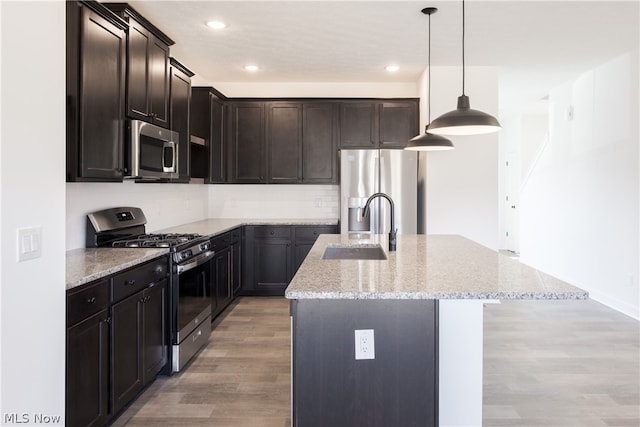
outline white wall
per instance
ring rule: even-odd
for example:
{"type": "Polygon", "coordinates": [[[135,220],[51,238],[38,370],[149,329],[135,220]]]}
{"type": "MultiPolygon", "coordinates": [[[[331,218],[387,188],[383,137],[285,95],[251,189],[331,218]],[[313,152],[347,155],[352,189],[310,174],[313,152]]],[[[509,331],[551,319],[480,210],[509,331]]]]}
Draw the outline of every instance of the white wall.
{"type": "Polygon", "coordinates": [[[575,81],[553,89],[550,93],[550,130],[549,141],[535,169],[531,174],[521,194],[521,261],[588,290],[591,297],[635,318],[640,318],[639,259],[640,210],[638,104],[638,52],[631,52],[585,73],[575,81]],[[574,118],[571,122],[565,119],[565,111],[573,106],[574,118]]]}
{"type": "Polygon", "coordinates": [[[64,243],[65,189],[65,35],[64,31],[65,9],[63,2],[4,2],[0,3],[1,35],[1,74],[0,192],[1,232],[0,321],[0,425],[6,423],[8,414],[15,413],[23,423],[33,425],[35,413],[62,417],[59,422],[48,425],[64,425],[65,354],[65,247],[64,243]],[[42,257],[18,263],[16,259],[16,228],[42,226],[42,257]]]}
{"type": "Polygon", "coordinates": [[[339,219],[339,186],[331,185],[244,185],[211,185],[209,191],[209,207],[208,211],[210,217],[225,218],[231,217],[240,218],[293,218],[316,219],[339,219]]]}
{"type": "Polygon", "coordinates": [[[171,184],[135,183],[130,180],[123,183],[66,183],[66,250],[85,247],[86,214],[98,210],[120,206],[130,206],[141,207],[147,219],[146,231],[151,232],[177,225],[201,220],[208,217],[208,199],[209,189],[207,185],[201,184],[171,184]]]}
{"type": "MultiPolygon", "coordinates": [[[[448,136],[456,146],[454,150],[426,153],[426,217],[428,234],[459,234],[493,249],[498,249],[498,134],[470,136],[448,136]]],[[[466,94],[470,97],[471,108],[485,111],[497,117],[498,111],[498,73],[495,67],[466,67],[466,94]]],[[[440,115],[456,108],[457,98],[461,93],[461,67],[432,67],[431,72],[432,79],[431,94],[431,121],[440,115]]],[[[423,101],[427,99],[426,72],[420,81],[420,93],[423,101]]],[[[426,125],[427,109],[424,101],[421,105],[421,130],[426,125]]]]}

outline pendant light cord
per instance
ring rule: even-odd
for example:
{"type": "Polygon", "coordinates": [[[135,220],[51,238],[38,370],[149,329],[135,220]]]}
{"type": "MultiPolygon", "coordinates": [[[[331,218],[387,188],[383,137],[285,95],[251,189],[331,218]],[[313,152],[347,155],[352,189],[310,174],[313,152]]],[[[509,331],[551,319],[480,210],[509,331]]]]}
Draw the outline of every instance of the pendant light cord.
{"type": "Polygon", "coordinates": [[[465,95],[465,2],[466,1],[462,0],[462,68],[462,95],[465,95]]]}
{"type": "Polygon", "coordinates": [[[431,78],[431,69],[430,65],[431,59],[431,22],[431,13],[428,16],[428,118],[427,127],[431,122],[430,118],[431,110],[431,104],[430,100],[431,98],[430,94],[431,78]]]}

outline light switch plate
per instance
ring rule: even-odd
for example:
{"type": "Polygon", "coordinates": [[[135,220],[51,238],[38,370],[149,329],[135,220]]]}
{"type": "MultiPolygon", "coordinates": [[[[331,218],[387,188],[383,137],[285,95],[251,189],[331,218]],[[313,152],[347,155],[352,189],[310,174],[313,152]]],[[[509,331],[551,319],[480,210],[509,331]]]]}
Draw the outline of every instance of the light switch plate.
{"type": "Polygon", "coordinates": [[[16,230],[17,240],[17,261],[20,262],[32,259],[39,258],[41,255],[42,239],[42,226],[38,226],[34,227],[21,228],[16,230]]]}

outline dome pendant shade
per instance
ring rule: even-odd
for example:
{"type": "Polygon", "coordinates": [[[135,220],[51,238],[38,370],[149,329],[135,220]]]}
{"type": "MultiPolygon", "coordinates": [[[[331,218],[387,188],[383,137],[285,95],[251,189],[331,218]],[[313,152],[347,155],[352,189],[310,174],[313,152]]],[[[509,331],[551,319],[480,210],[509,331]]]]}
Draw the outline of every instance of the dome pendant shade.
{"type": "Polygon", "coordinates": [[[432,121],[427,130],[430,133],[438,135],[472,135],[489,133],[499,131],[501,126],[496,118],[482,111],[471,109],[469,106],[469,98],[465,94],[458,97],[457,109],[444,114],[432,121]]]}
{"type": "Polygon", "coordinates": [[[423,133],[411,139],[404,148],[405,150],[420,151],[439,151],[450,150],[455,148],[451,140],[435,134],[428,133],[429,126],[426,126],[424,135],[423,133]]]}
{"type": "MultiPolygon", "coordinates": [[[[430,125],[428,123],[425,128],[425,133],[418,135],[410,140],[404,148],[405,150],[418,151],[439,151],[450,150],[455,148],[451,140],[441,136],[427,133],[430,125]]],[[[429,19],[429,24],[428,29],[429,33],[428,42],[428,64],[427,68],[428,72],[427,90],[428,114],[428,121],[430,121],[431,106],[430,101],[430,88],[431,84],[430,61],[431,56],[430,53],[431,38],[430,34],[431,28],[430,22],[432,14],[436,13],[438,9],[434,7],[429,7],[422,9],[421,13],[428,15],[429,19]]]]}

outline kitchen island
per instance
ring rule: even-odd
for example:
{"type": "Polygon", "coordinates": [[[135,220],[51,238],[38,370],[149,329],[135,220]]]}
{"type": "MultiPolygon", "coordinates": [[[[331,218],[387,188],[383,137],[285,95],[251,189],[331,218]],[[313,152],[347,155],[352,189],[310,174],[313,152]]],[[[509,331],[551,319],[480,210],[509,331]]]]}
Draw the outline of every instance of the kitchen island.
{"type": "Polygon", "coordinates": [[[460,236],[399,235],[396,252],[388,252],[386,235],[321,235],[286,290],[286,297],[291,299],[292,329],[293,425],[357,425],[380,426],[407,425],[478,426],[482,424],[482,317],[484,304],[505,299],[587,299],[589,293],[460,236]],[[351,259],[322,259],[327,248],[383,247],[385,260],[351,259]]]}

